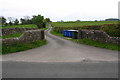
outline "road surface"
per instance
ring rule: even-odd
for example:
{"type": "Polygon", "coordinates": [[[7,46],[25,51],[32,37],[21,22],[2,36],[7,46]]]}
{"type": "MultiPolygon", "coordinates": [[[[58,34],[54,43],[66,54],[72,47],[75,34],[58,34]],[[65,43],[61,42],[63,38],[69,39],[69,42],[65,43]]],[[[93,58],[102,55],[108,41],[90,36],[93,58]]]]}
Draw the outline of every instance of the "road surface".
{"type": "Polygon", "coordinates": [[[44,46],[29,50],[15,53],[4,55],[2,56],[3,64],[3,78],[117,78],[118,76],[118,51],[114,51],[105,49],[99,48],[94,47],[81,44],[78,44],[50,34],[49,32],[51,29],[50,27],[46,32],[46,39],[48,40],[48,44],[44,46]]]}

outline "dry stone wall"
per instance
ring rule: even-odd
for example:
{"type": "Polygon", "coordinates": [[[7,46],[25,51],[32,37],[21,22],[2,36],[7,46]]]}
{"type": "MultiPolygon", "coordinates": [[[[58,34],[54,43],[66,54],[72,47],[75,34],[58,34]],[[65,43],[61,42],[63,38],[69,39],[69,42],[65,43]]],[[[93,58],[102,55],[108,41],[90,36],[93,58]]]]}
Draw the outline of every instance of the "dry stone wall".
{"type": "Polygon", "coordinates": [[[78,33],[78,37],[79,39],[84,38],[95,40],[97,41],[111,43],[116,44],[120,43],[120,37],[113,37],[109,36],[106,32],[98,30],[79,30],[78,33]]]}
{"type": "Polygon", "coordinates": [[[45,39],[44,35],[45,37],[44,32],[44,30],[28,30],[30,31],[25,31],[23,35],[22,35],[18,38],[12,38],[4,39],[0,39],[2,40],[2,44],[5,45],[10,45],[20,43],[27,43],[37,40],[44,40],[45,39]]]}
{"type": "Polygon", "coordinates": [[[23,32],[29,30],[37,30],[37,28],[3,28],[2,30],[2,34],[0,34],[1,35],[5,35],[17,33],[23,32]]]}

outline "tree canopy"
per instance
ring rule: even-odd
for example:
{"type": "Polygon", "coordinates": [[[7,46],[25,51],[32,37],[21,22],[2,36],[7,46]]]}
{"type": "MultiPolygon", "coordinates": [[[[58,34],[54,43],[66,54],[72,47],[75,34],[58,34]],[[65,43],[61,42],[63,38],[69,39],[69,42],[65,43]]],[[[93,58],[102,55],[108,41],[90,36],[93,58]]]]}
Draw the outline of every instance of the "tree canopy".
{"type": "Polygon", "coordinates": [[[14,22],[15,25],[18,25],[19,24],[19,20],[17,18],[14,22]]]}
{"type": "Polygon", "coordinates": [[[48,23],[48,22],[52,22],[52,21],[50,21],[50,18],[46,18],[44,19],[44,16],[41,15],[34,15],[35,16],[29,17],[29,16],[24,16],[23,18],[21,18],[18,20],[17,18],[14,18],[14,17],[7,17],[7,19],[1,16],[0,19],[2,23],[1,24],[3,26],[4,25],[4,26],[10,25],[11,26],[11,25],[18,25],[18,24],[36,24],[38,28],[45,28],[46,27],[46,23],[48,23]],[[8,20],[9,22],[6,21],[8,20]],[[20,21],[19,21],[20,20],[20,21]]]}
{"type": "Polygon", "coordinates": [[[33,23],[37,25],[38,28],[44,28],[45,26],[44,27],[45,23],[44,20],[44,16],[39,15],[35,16],[35,14],[32,19],[33,23]]]}
{"type": "Polygon", "coordinates": [[[0,21],[2,21],[2,25],[3,27],[6,23],[6,18],[2,16],[1,18],[0,16],[0,21]]]}

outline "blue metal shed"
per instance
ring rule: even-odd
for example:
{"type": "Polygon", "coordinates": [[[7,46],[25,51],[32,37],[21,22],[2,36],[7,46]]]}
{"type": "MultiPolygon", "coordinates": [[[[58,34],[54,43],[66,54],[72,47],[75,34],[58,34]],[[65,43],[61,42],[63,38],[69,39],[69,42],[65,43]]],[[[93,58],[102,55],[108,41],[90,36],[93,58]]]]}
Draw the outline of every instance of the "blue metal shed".
{"type": "Polygon", "coordinates": [[[63,30],[63,36],[73,38],[73,39],[77,39],[78,37],[78,30],[63,30]]]}

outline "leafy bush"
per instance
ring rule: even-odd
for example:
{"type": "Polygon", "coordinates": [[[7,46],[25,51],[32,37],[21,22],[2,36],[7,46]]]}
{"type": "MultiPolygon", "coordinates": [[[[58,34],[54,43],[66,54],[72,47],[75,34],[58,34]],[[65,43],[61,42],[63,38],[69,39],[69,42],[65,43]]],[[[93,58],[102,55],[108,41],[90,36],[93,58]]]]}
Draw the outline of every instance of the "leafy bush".
{"type": "Polygon", "coordinates": [[[101,30],[105,31],[108,35],[115,37],[120,37],[120,24],[104,24],[106,25],[102,25],[101,30]]]}

